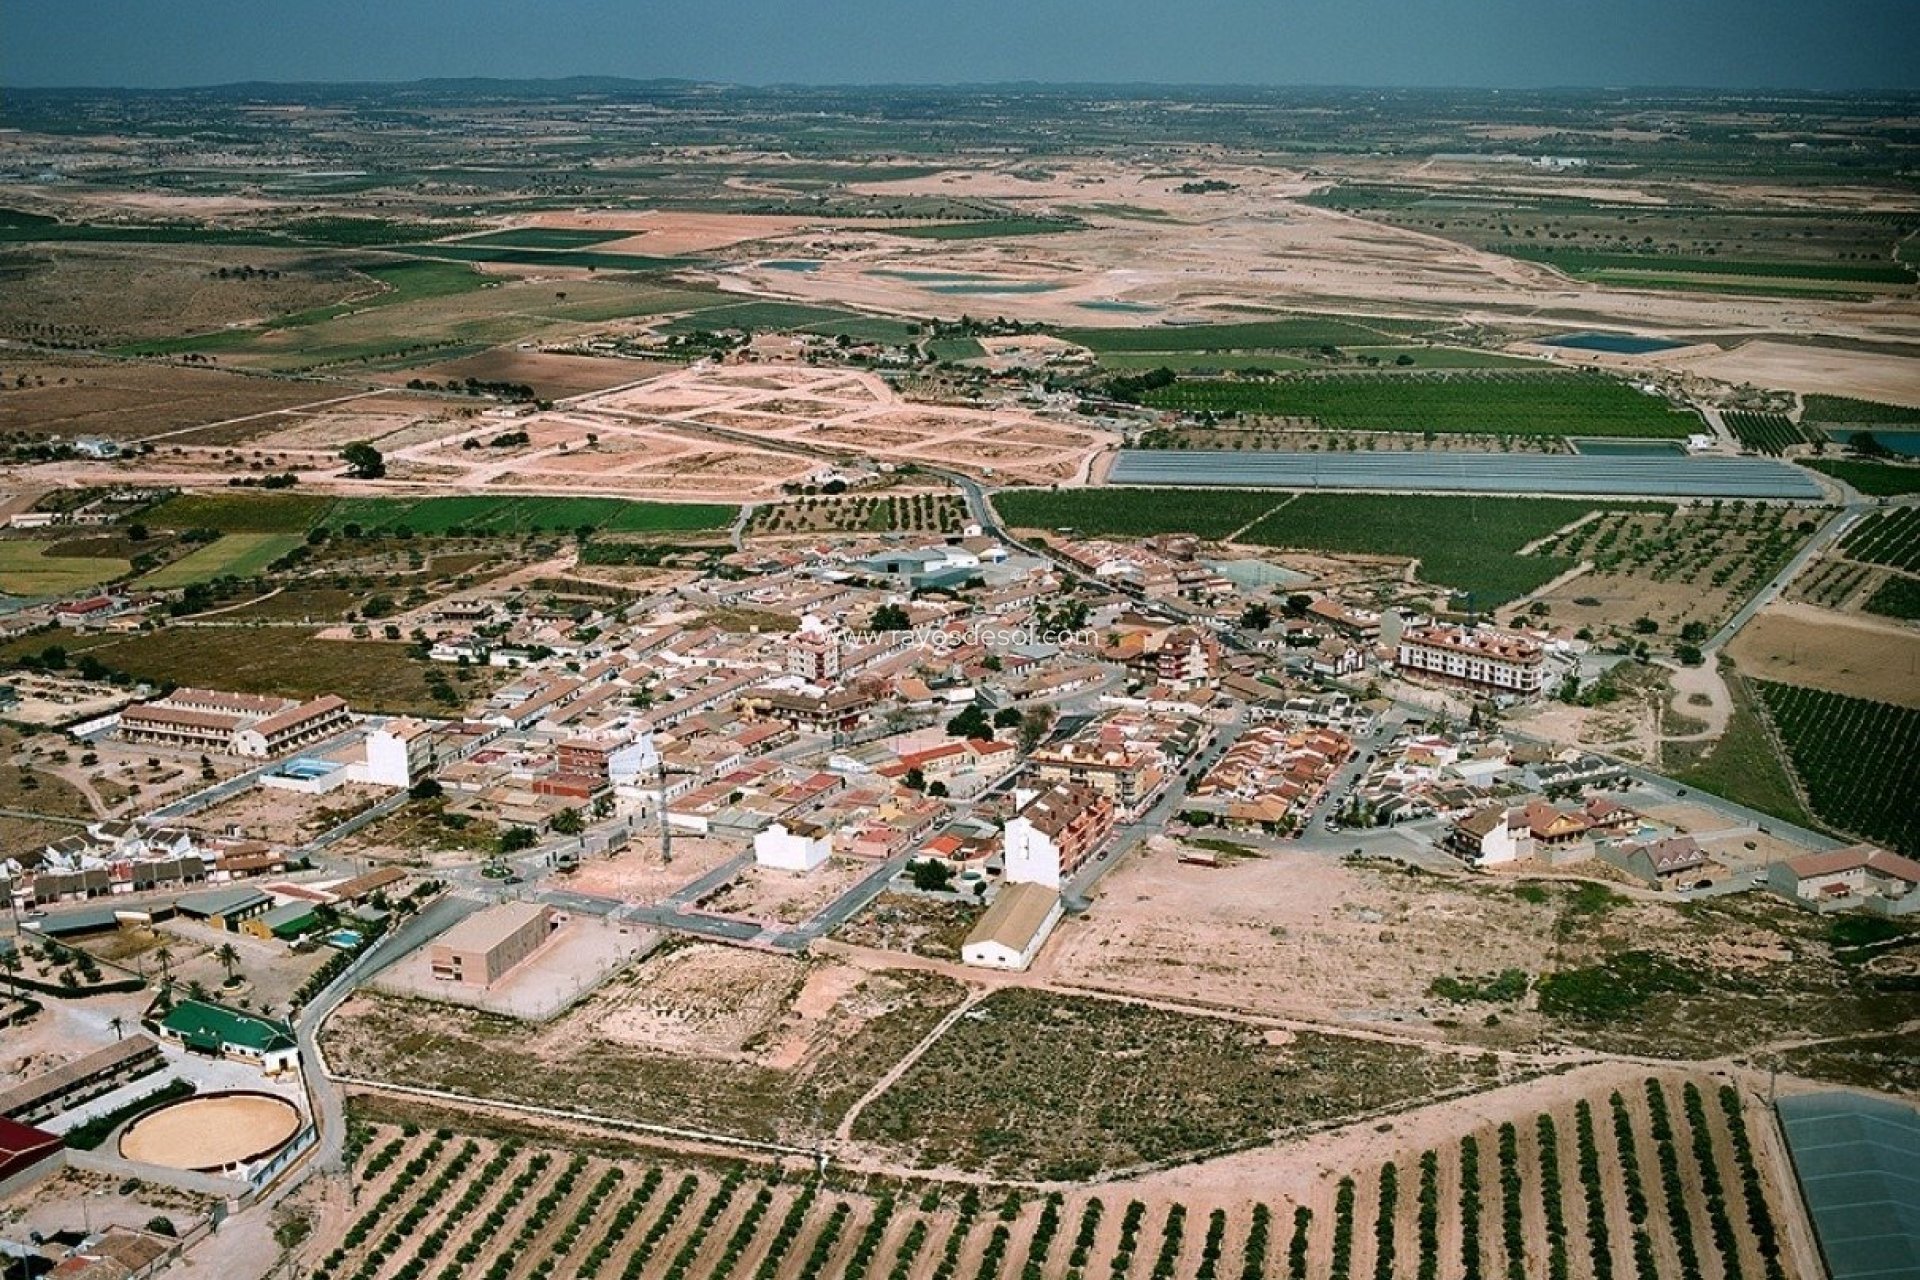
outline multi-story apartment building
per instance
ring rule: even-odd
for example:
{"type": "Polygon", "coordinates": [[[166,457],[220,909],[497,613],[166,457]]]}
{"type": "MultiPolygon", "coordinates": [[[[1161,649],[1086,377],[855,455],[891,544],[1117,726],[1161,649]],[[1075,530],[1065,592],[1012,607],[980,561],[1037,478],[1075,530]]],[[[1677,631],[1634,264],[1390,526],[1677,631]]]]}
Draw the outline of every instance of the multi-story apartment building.
{"type": "Polygon", "coordinates": [[[1396,662],[1399,669],[1498,693],[1529,697],[1539,694],[1544,684],[1545,655],[1542,645],[1529,638],[1484,628],[1474,629],[1449,625],[1436,625],[1408,629],[1400,638],[1396,662]]]}

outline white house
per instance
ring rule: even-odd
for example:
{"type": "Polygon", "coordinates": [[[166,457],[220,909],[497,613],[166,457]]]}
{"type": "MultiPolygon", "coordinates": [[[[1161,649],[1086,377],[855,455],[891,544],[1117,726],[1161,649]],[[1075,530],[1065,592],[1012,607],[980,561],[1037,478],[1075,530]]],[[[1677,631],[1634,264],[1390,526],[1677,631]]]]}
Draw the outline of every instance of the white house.
{"type": "Polygon", "coordinates": [[[775,822],[756,834],[754,842],[755,861],[758,866],[794,872],[808,872],[825,863],[832,854],[832,832],[816,825],[797,820],[775,822]]]}
{"type": "Polygon", "coordinates": [[[1449,835],[1450,846],[1469,860],[1480,865],[1494,865],[1528,859],[1534,856],[1534,841],[1531,827],[1523,811],[1497,805],[1479,810],[1456,823],[1449,835]]]}
{"type": "Polygon", "coordinates": [[[432,770],[432,749],[429,725],[416,719],[401,717],[389,721],[369,733],[365,741],[365,761],[356,772],[356,780],[397,789],[407,789],[432,770]]]}
{"type": "Polygon", "coordinates": [[[1039,884],[1011,883],[1003,885],[993,902],[964,941],[961,950],[964,964],[1007,970],[1026,970],[1064,913],[1059,892],[1039,884]]]}

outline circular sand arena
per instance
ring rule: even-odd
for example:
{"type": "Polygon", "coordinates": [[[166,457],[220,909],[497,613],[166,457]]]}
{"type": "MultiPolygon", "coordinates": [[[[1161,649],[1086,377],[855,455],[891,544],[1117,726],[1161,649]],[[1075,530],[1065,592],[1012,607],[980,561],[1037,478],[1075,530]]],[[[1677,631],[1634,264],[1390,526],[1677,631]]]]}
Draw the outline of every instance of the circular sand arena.
{"type": "Polygon", "coordinates": [[[289,1101],[265,1093],[235,1092],[194,1097],[163,1107],[136,1120],[120,1137],[120,1154],[127,1159],[178,1169],[211,1172],[261,1159],[275,1152],[299,1131],[301,1115],[289,1101]]]}

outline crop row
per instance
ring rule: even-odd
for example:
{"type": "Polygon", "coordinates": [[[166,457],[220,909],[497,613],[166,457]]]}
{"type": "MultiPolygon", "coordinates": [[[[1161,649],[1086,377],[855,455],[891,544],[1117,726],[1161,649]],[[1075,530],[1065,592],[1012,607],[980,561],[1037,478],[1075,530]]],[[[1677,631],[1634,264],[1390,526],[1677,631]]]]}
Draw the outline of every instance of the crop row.
{"type": "Polygon", "coordinates": [[[1920,791],[1920,710],[1798,686],[1757,682],[1764,705],[1815,812],[1827,823],[1887,845],[1906,855],[1920,854],[1920,810],[1912,801],[1920,791]]]}

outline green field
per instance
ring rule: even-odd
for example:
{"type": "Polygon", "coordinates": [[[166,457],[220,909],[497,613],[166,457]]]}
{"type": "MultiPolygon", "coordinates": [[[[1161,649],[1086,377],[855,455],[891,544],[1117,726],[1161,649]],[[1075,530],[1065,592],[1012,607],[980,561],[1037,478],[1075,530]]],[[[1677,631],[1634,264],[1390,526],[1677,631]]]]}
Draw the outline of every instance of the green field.
{"type": "Polygon", "coordinates": [[[1920,507],[1902,507],[1871,513],[1843,537],[1841,547],[1846,556],[1857,561],[1886,565],[1912,572],[1920,572],[1920,507]]]}
{"type": "Polygon", "coordinates": [[[714,504],[659,504],[611,498],[485,497],[474,496],[421,499],[343,498],[325,516],[324,523],[336,532],[353,523],[367,530],[403,530],[422,535],[442,535],[457,529],[473,535],[494,534],[514,535],[538,531],[569,532],[586,526],[604,532],[680,532],[724,528],[737,514],[736,507],[714,504]]]}
{"type": "Polygon", "coordinates": [[[1096,488],[1068,490],[1009,490],[992,495],[992,505],[1010,526],[1049,531],[1068,527],[1088,536],[1145,537],[1163,533],[1184,532],[1216,540],[1255,520],[1286,500],[1285,495],[1264,491],[1219,489],[1200,494],[1183,490],[1096,488]]]}
{"type": "Polygon", "coordinates": [[[1021,218],[1003,218],[961,222],[873,228],[885,234],[922,239],[957,240],[1055,234],[1083,229],[1083,224],[1073,221],[1021,218]]]}
{"type": "Polygon", "coordinates": [[[1920,465],[1902,465],[1850,460],[1811,460],[1805,465],[1850,485],[1861,493],[1870,496],[1902,496],[1920,492],[1920,465]]]}
{"type": "Polygon", "coordinates": [[[1323,364],[1299,356],[1271,352],[1156,351],[1101,352],[1096,360],[1102,369],[1129,372],[1139,372],[1167,368],[1180,373],[1238,372],[1249,370],[1269,372],[1292,372],[1324,368],[1323,364]]]}
{"type": "Polygon", "coordinates": [[[1663,750],[1661,771],[1685,784],[1803,826],[1816,825],[1793,789],[1792,779],[1771,740],[1755,705],[1755,696],[1747,682],[1730,673],[1727,682],[1733,698],[1733,711],[1724,734],[1713,742],[1668,744],[1663,750]]]}
{"type": "Polygon", "coordinates": [[[1761,260],[1736,260],[1714,257],[1655,254],[1626,254],[1535,246],[1496,246],[1496,250],[1509,256],[1550,265],[1577,277],[1598,276],[1613,272],[1745,277],[1758,279],[1827,280],[1854,283],[1910,285],[1916,281],[1913,271],[1900,265],[1829,261],[1761,260]]]}
{"type": "Polygon", "coordinates": [[[1864,608],[1871,613],[1907,621],[1920,620],[1920,580],[1902,577],[1892,577],[1881,584],[1864,603],[1864,608]]]}
{"type": "Polygon", "coordinates": [[[1327,429],[1551,436],[1557,435],[1681,438],[1702,427],[1698,417],[1602,375],[1460,374],[1416,379],[1364,374],[1251,381],[1183,381],[1147,392],[1142,399],[1152,407],[1193,413],[1206,412],[1309,419],[1327,429]]]}
{"type": "Polygon", "coordinates": [[[985,348],[975,339],[970,337],[934,339],[927,344],[930,355],[935,359],[949,361],[957,361],[978,358],[986,354],[985,348]]]}
{"type": "Polygon", "coordinates": [[[1920,425],[1920,408],[1887,404],[1868,400],[1824,395],[1808,395],[1803,398],[1804,409],[1803,418],[1810,422],[1856,425],[1920,425]]]}
{"type": "Polygon", "coordinates": [[[1723,414],[1723,419],[1742,446],[1750,450],[1772,456],[1780,456],[1787,448],[1808,442],[1807,438],[1799,427],[1783,414],[1728,411],[1723,414]]]}
{"type": "MultiPolygon", "coordinates": [[[[1240,536],[1239,542],[1298,550],[1401,556],[1419,559],[1421,580],[1473,593],[1473,606],[1483,610],[1528,593],[1576,564],[1572,558],[1518,554],[1520,548],[1606,505],[1576,500],[1468,496],[1454,497],[1308,493],[1288,502],[1240,536]]],[[[1192,502],[1190,493],[1177,499],[1192,502]]]]}
{"type": "Polygon", "coordinates": [[[737,507],[717,504],[670,504],[602,497],[468,496],[437,498],[332,498],[306,494],[204,494],[180,494],[147,514],[146,519],[156,526],[175,529],[206,528],[228,533],[301,534],[322,523],[337,533],[352,523],[367,531],[404,529],[418,535],[442,535],[456,528],[472,535],[570,532],[583,526],[606,532],[678,532],[724,528],[737,514],[737,507]]]}
{"type": "Polygon", "coordinates": [[[538,249],[576,249],[630,237],[633,233],[628,231],[526,227],[500,230],[460,238],[456,241],[440,241],[437,247],[445,247],[450,244],[538,249]]]}
{"type": "Polygon", "coordinates": [[[45,554],[53,544],[47,541],[0,539],[0,591],[8,595],[27,597],[61,596],[88,589],[126,574],[130,567],[128,560],[109,557],[50,556],[45,554]]]}
{"type": "Polygon", "coordinates": [[[430,243],[404,246],[405,251],[421,257],[466,262],[585,268],[600,270],[638,272],[674,270],[696,265],[692,259],[652,257],[640,255],[586,250],[523,248],[465,241],[457,243],[430,243]]]}
{"type": "Polygon", "coordinates": [[[227,533],[265,533],[302,534],[320,520],[332,507],[336,499],[315,495],[291,493],[254,494],[216,493],[183,493],[165,501],[142,517],[150,524],[167,529],[212,529],[227,533]]]}
{"type": "Polygon", "coordinates": [[[225,576],[252,577],[302,543],[304,539],[296,533],[230,533],[143,577],[141,585],[157,589],[179,588],[225,576]]]}
{"type": "Polygon", "coordinates": [[[1220,352],[1278,350],[1354,345],[1370,346],[1430,329],[1435,326],[1419,321],[1333,317],[1297,317],[1265,321],[1212,325],[1062,329],[1058,336],[1102,355],[1113,352],[1220,352]]]}
{"type": "MultiPolygon", "coordinates": [[[[107,667],[162,686],[190,685],[302,698],[334,693],[346,698],[355,709],[404,713],[446,714],[447,708],[432,698],[424,676],[431,664],[413,659],[407,644],[378,641],[318,640],[313,632],[299,627],[205,627],[169,629],[117,639],[89,648],[107,667]]],[[[463,691],[476,695],[485,694],[486,686],[478,682],[463,691]]]]}
{"type": "Polygon", "coordinates": [[[1812,805],[1823,820],[1908,855],[1920,854],[1920,808],[1913,803],[1920,794],[1920,709],[1875,702],[1797,686],[1756,682],[1764,703],[1812,805]]]}

